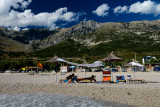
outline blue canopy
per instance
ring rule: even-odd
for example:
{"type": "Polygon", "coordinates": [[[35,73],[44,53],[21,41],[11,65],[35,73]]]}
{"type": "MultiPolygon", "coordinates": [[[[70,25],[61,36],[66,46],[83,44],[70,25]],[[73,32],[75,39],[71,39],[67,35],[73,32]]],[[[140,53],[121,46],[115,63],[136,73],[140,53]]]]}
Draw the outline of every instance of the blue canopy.
{"type": "Polygon", "coordinates": [[[76,68],[76,66],[71,66],[68,68],[76,68]]]}

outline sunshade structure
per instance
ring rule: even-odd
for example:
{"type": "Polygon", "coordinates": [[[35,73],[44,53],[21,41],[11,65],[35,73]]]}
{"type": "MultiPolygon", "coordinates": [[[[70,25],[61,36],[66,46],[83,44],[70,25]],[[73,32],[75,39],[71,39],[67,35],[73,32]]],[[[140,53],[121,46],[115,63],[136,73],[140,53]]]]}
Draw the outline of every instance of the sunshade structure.
{"type": "Polygon", "coordinates": [[[141,64],[136,62],[131,62],[126,65],[124,66],[129,67],[136,67],[139,71],[143,71],[144,69],[144,65],[141,64]]]}
{"type": "MultiPolygon", "coordinates": [[[[103,66],[101,61],[97,61],[91,64],[80,64],[67,61],[61,58],[58,58],[56,55],[55,57],[51,59],[46,61],[46,62],[51,63],[66,63],[72,65],[81,67],[85,67],[90,68],[103,66]]],[[[86,71],[85,73],[85,78],[86,76],[86,71]]],[[[57,73],[55,74],[57,75],[57,73]]],[[[57,78],[57,76],[55,77],[57,78]]],[[[73,69],[72,70],[73,72],[73,69]]],[[[58,79],[56,79],[56,80],[57,80],[58,79]]]]}
{"type": "Polygon", "coordinates": [[[114,55],[113,56],[113,52],[105,58],[101,59],[101,61],[106,62],[119,62],[123,61],[123,59],[118,57],[114,55]]]}
{"type": "Polygon", "coordinates": [[[126,65],[124,66],[129,67],[134,67],[134,77],[136,80],[135,69],[136,68],[137,68],[141,71],[145,70],[144,69],[144,65],[141,64],[136,62],[131,62],[126,65]]]}
{"type": "Polygon", "coordinates": [[[53,58],[46,61],[44,62],[52,63],[65,62],[65,60],[60,58],[56,56],[54,57],[53,58]]]}
{"type": "Polygon", "coordinates": [[[71,67],[68,67],[72,69],[72,71],[73,73],[73,69],[76,68],[76,66],[69,66],[71,67]]]}
{"type": "MultiPolygon", "coordinates": [[[[111,62],[111,66],[112,66],[112,62],[119,62],[123,61],[123,59],[118,57],[112,54],[114,53],[112,51],[110,55],[109,55],[105,58],[101,59],[101,61],[106,62],[111,62]]],[[[113,73],[111,71],[112,78],[112,82],[113,80],[113,73]]]]}
{"type": "Polygon", "coordinates": [[[100,61],[95,61],[94,63],[88,64],[79,64],[76,66],[85,67],[91,68],[103,66],[102,62],[100,61]]]}
{"type": "Polygon", "coordinates": [[[59,68],[57,63],[61,62],[59,63],[64,62],[66,61],[62,59],[57,57],[57,56],[56,56],[51,59],[44,62],[51,63],[56,63],[55,69],[56,73],[56,84],[57,82],[57,74],[58,68],[59,68]]]}
{"type": "Polygon", "coordinates": [[[145,66],[141,64],[136,62],[131,62],[126,65],[124,66],[130,66],[133,67],[131,66],[139,67],[143,67],[145,66]]]}
{"type": "Polygon", "coordinates": [[[55,57],[51,59],[46,61],[46,62],[51,63],[56,63],[61,62],[68,63],[68,64],[82,67],[86,67],[90,68],[93,67],[97,67],[102,66],[102,62],[101,61],[97,61],[93,63],[89,64],[80,64],[67,61],[61,58],[58,58],[56,55],[55,57]]]}

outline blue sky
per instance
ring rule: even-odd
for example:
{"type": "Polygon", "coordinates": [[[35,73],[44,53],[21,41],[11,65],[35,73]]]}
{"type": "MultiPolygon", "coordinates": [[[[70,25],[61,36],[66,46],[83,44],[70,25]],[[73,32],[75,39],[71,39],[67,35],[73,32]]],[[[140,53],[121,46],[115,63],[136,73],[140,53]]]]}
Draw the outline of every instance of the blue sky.
{"type": "Polygon", "coordinates": [[[160,18],[160,1],[158,0],[0,0],[0,26],[3,26],[14,30],[27,29],[32,26],[37,27],[47,28],[52,30],[53,29],[60,27],[70,27],[74,25],[79,23],[81,21],[93,20],[97,22],[128,22],[132,21],[149,20],[159,20],[160,18]]]}

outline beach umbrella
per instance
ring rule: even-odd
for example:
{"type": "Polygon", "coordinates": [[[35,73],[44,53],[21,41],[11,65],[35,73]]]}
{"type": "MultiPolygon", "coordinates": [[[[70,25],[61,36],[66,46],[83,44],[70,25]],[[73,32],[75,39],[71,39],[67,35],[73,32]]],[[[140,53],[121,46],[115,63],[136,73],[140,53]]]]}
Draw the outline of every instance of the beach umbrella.
{"type": "MultiPolygon", "coordinates": [[[[112,72],[112,63],[115,62],[119,62],[123,61],[123,59],[118,57],[113,54],[113,52],[110,52],[112,53],[105,58],[101,59],[101,61],[106,62],[111,62],[111,70],[112,72]]],[[[113,73],[111,72],[112,78],[112,82],[113,80],[113,73]]]]}
{"type": "Polygon", "coordinates": [[[76,68],[76,66],[71,66],[68,68],[76,68]]]}
{"type": "Polygon", "coordinates": [[[139,63],[135,62],[131,62],[126,65],[124,66],[130,67],[134,67],[134,79],[136,79],[136,77],[135,70],[136,72],[135,68],[138,67],[142,67],[143,69],[143,65],[139,63]]]}
{"type": "Polygon", "coordinates": [[[68,67],[72,69],[72,71],[73,73],[73,69],[76,68],[76,66],[69,66],[71,67],[68,67]]]}

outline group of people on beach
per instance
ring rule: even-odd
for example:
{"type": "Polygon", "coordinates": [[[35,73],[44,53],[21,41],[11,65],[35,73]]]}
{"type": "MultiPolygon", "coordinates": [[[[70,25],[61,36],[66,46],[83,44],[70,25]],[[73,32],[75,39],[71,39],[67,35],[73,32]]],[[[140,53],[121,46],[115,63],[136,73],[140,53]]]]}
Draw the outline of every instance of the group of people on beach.
{"type": "Polygon", "coordinates": [[[74,81],[78,82],[87,80],[91,82],[93,82],[91,81],[97,82],[94,75],[90,76],[92,77],[82,78],[77,78],[77,77],[74,73],[68,76],[64,79],[60,79],[60,83],[64,82],[71,83],[76,82],[74,81]]]}
{"type": "Polygon", "coordinates": [[[77,81],[77,77],[74,73],[68,76],[64,79],[62,79],[61,78],[60,83],[65,82],[71,83],[75,81],[76,79],[77,81]]]}

